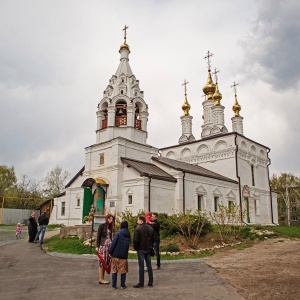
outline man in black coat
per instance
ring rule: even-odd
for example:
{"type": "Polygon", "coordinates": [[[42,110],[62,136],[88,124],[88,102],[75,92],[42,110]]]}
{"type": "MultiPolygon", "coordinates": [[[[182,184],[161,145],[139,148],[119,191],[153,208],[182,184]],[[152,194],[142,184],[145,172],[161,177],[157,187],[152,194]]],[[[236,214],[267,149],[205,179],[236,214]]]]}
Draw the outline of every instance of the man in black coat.
{"type": "Polygon", "coordinates": [[[140,288],[144,287],[144,260],[146,263],[149,279],[148,286],[153,287],[153,272],[151,264],[151,258],[150,251],[153,247],[154,235],[154,230],[150,225],[146,224],[146,220],[145,216],[139,216],[137,221],[138,225],[134,232],[134,241],[133,239],[134,248],[137,252],[138,256],[139,272],[139,282],[132,287],[136,288],[140,288]]]}
{"type": "Polygon", "coordinates": [[[154,241],[153,245],[155,253],[155,255],[157,259],[156,270],[160,270],[161,263],[160,262],[160,224],[157,219],[157,215],[154,213],[152,213],[151,216],[151,221],[149,224],[154,230],[154,241]]]}
{"type": "Polygon", "coordinates": [[[34,243],[36,243],[39,238],[40,234],[41,233],[42,233],[41,236],[40,243],[42,246],[43,242],[46,229],[47,224],[48,226],[49,220],[49,219],[46,213],[46,211],[44,211],[42,215],[40,215],[38,219],[39,227],[38,231],[35,237],[34,243]]]}

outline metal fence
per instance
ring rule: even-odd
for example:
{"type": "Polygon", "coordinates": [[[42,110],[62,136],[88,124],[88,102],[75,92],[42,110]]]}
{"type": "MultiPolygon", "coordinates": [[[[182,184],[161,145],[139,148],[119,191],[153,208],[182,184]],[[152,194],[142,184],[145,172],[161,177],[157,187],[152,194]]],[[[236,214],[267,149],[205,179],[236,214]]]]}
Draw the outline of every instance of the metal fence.
{"type": "Polygon", "coordinates": [[[37,218],[40,214],[40,211],[38,210],[15,209],[11,208],[3,208],[1,212],[0,219],[0,224],[13,225],[19,223],[21,223],[26,225],[28,224],[28,220],[33,210],[35,213],[37,218]]]}

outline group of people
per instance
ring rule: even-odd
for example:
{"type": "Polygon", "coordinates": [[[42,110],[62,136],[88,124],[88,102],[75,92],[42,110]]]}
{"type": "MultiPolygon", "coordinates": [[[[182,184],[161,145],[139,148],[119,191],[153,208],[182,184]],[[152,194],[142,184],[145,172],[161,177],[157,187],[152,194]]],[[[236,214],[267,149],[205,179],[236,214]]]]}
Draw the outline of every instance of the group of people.
{"type": "Polygon", "coordinates": [[[39,227],[38,226],[37,221],[35,217],[35,212],[32,212],[31,215],[28,220],[28,228],[29,242],[32,243],[37,243],[38,239],[40,243],[42,246],[44,239],[45,232],[46,230],[46,226],[48,225],[49,221],[49,219],[46,213],[46,211],[44,211],[43,214],[40,215],[38,219],[39,227]],[[41,234],[41,239],[40,237],[41,234]]]}
{"type": "MultiPolygon", "coordinates": [[[[105,223],[101,224],[98,229],[96,249],[99,259],[99,284],[109,284],[109,281],[105,280],[104,277],[105,270],[111,265],[112,279],[112,288],[117,289],[117,274],[121,274],[120,283],[121,289],[126,289],[126,275],[128,272],[128,254],[131,238],[127,221],[122,221],[120,225],[120,230],[112,237],[114,229],[114,216],[108,213],[105,218],[105,223]]],[[[134,250],[137,250],[139,270],[139,282],[132,287],[136,288],[140,288],[144,287],[144,270],[148,271],[148,286],[153,288],[153,271],[151,263],[151,255],[153,250],[157,260],[156,267],[158,271],[160,268],[160,255],[159,251],[160,239],[160,225],[157,219],[157,214],[153,213],[147,213],[144,215],[139,215],[137,221],[138,225],[134,231],[133,244],[134,250]],[[146,270],[144,265],[146,262],[146,270]]]]}

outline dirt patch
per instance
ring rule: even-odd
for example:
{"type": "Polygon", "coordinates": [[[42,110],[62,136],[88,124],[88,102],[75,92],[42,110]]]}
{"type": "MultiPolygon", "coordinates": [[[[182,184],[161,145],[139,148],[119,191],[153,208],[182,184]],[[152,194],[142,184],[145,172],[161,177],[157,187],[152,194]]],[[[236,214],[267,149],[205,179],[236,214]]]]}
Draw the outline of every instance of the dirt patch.
{"type": "Polygon", "coordinates": [[[214,232],[210,232],[210,233],[200,237],[196,240],[192,238],[188,240],[179,235],[174,237],[171,239],[162,239],[160,244],[162,248],[167,245],[174,244],[175,244],[179,247],[179,251],[182,252],[197,250],[201,250],[206,249],[213,250],[215,246],[216,247],[222,246],[225,243],[227,245],[235,244],[240,241],[234,237],[232,236],[226,237],[226,239],[224,239],[224,243],[223,242],[220,238],[219,234],[214,232]]]}
{"type": "Polygon", "coordinates": [[[300,299],[300,240],[291,240],[280,238],[272,238],[262,242],[258,243],[251,247],[243,250],[234,249],[225,251],[220,251],[214,255],[205,259],[208,264],[217,270],[220,276],[238,289],[239,293],[247,299],[264,300],[270,299],[275,300],[295,299],[300,299]]]}

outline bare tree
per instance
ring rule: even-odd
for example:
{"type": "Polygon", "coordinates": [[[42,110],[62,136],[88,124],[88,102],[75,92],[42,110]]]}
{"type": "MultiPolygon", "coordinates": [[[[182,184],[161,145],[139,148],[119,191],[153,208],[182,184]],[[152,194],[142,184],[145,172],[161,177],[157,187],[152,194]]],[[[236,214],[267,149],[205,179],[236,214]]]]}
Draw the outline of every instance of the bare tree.
{"type": "Polygon", "coordinates": [[[68,171],[64,171],[61,166],[56,166],[55,168],[48,172],[46,177],[45,180],[45,187],[44,192],[47,197],[54,197],[59,194],[64,190],[65,182],[70,176],[70,174],[68,171]]]}
{"type": "Polygon", "coordinates": [[[295,197],[295,196],[299,198],[300,186],[300,178],[290,173],[281,173],[280,176],[273,174],[271,180],[271,187],[278,192],[279,195],[278,200],[282,200],[285,205],[287,213],[287,225],[290,226],[291,216],[291,197],[295,197]]]}

